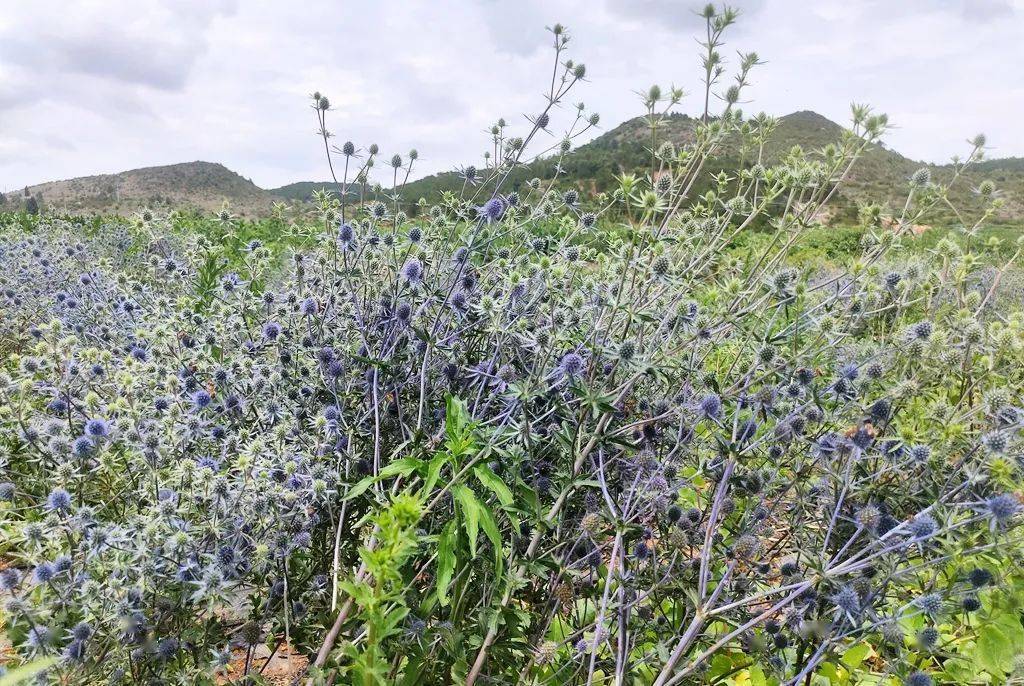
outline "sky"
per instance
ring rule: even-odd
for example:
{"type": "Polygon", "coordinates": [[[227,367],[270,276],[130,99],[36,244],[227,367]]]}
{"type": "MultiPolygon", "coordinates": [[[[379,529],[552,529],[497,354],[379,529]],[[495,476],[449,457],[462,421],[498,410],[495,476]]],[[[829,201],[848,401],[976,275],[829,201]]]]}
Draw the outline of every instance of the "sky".
{"type": "MultiPolygon", "coordinates": [[[[219,162],[266,188],[329,177],[308,95],[317,90],[329,97],[328,127],[338,144],[351,139],[360,149],[376,142],[386,157],[415,148],[421,154],[412,177],[481,162],[491,123],[504,116],[513,136],[529,128],[526,116],[540,112],[552,62],[551,35],[544,28],[562,22],[572,35],[566,56],[587,66],[587,78],[570,95],[571,104],[582,101],[607,129],[642,112],[638,92],[654,84],[681,86],[687,93],[678,111],[696,113],[701,107],[697,37],[703,21],[695,13],[702,3],[685,0],[305,0],[297,1],[223,0],[0,0],[0,191],[45,181],[195,160],[219,162]]],[[[739,51],[756,51],[765,63],[754,70],[743,111],[779,115],[809,109],[846,124],[851,101],[867,103],[888,114],[894,127],[885,144],[909,157],[940,163],[965,150],[967,137],[986,132],[992,157],[1024,156],[1024,0],[737,0],[741,19],[726,35],[723,53],[731,73],[739,51]]],[[[574,111],[570,105],[553,116],[552,131],[569,123],[574,111]]]]}

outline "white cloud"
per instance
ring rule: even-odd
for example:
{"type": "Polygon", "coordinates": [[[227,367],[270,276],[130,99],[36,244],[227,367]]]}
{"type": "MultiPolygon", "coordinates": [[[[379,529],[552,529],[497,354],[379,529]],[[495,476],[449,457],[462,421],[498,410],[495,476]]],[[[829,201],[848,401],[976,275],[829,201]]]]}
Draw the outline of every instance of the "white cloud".
{"type": "MultiPolygon", "coordinates": [[[[702,4],[673,0],[495,0],[365,3],[178,0],[62,2],[52,0],[8,7],[0,18],[0,190],[60,178],[197,159],[221,162],[267,188],[300,179],[325,179],[326,170],[307,96],[316,89],[328,94],[334,107],[327,122],[340,141],[379,145],[387,155],[419,149],[422,174],[476,161],[487,146],[486,128],[500,116],[522,127],[524,114],[538,111],[550,72],[550,36],[543,28],[560,20],[573,32],[569,56],[588,65],[588,79],[570,99],[585,101],[610,127],[640,111],[634,90],[675,83],[695,94],[699,89],[694,11],[702,4]]],[[[1018,114],[1024,110],[1024,77],[1016,65],[1024,62],[1024,0],[912,0],[901,4],[878,0],[744,0],[742,16],[723,54],[735,63],[735,50],[755,50],[768,62],[757,70],[746,109],[780,114],[810,108],[842,122],[850,101],[872,103],[899,127],[887,139],[891,147],[912,157],[940,161],[958,152],[964,138],[985,130],[997,155],[1024,155],[1018,114]]],[[[684,100],[683,110],[697,111],[699,96],[684,100]]]]}

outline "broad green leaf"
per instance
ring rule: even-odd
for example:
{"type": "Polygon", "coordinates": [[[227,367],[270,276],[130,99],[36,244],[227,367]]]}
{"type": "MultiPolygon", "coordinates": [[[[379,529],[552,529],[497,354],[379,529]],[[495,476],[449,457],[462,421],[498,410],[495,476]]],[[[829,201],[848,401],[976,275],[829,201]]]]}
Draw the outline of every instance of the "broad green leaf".
{"type": "Polygon", "coordinates": [[[474,473],[481,483],[495,494],[502,506],[509,507],[513,502],[513,494],[506,484],[485,464],[479,464],[474,469],[474,473]]]}
{"type": "Polygon", "coordinates": [[[1010,641],[1015,651],[1024,655],[1024,628],[1016,611],[1009,612],[1004,612],[991,618],[991,623],[999,628],[1010,641]]]}
{"type": "Polygon", "coordinates": [[[835,664],[828,662],[823,662],[818,669],[818,673],[825,677],[832,684],[838,684],[842,682],[842,678],[840,673],[835,664]]]}
{"type": "Polygon", "coordinates": [[[425,497],[429,496],[439,478],[442,469],[448,458],[444,452],[438,452],[431,460],[428,467],[427,475],[425,479],[424,484],[421,490],[425,497]]]}
{"type": "Polygon", "coordinates": [[[1000,676],[1011,669],[1016,652],[1011,641],[1000,627],[994,624],[987,624],[980,629],[976,649],[976,656],[979,664],[987,671],[994,676],[1000,676]]]}
{"type": "Polygon", "coordinates": [[[345,495],[343,500],[351,500],[365,492],[376,480],[372,475],[361,480],[351,487],[345,495]]]}
{"type": "Polygon", "coordinates": [[[453,495],[460,506],[465,521],[471,556],[475,558],[476,554],[481,507],[473,491],[463,484],[457,484],[452,486],[453,495]]]}
{"type": "Polygon", "coordinates": [[[449,442],[453,446],[461,446],[464,440],[469,419],[469,413],[463,400],[453,396],[448,396],[446,400],[446,424],[445,429],[449,442]]]}
{"type": "Polygon", "coordinates": [[[422,467],[424,461],[414,458],[402,458],[391,462],[380,470],[376,478],[382,479],[398,475],[406,475],[422,467]]]}
{"type": "Polygon", "coordinates": [[[977,647],[973,644],[962,644],[959,648],[959,655],[953,656],[944,663],[944,673],[948,676],[951,681],[958,683],[970,683],[978,680],[980,667],[974,657],[977,647]]]}
{"type": "Polygon", "coordinates": [[[0,686],[13,686],[22,683],[44,671],[59,661],[58,657],[52,656],[38,659],[9,671],[0,678],[0,686]]]}
{"type": "Polygon", "coordinates": [[[345,495],[344,500],[350,500],[360,495],[376,482],[382,479],[400,475],[406,475],[420,468],[423,464],[422,460],[414,458],[404,458],[393,461],[381,469],[378,475],[366,477],[355,484],[345,495]]]}
{"type": "Polygon", "coordinates": [[[452,579],[456,564],[456,557],[455,550],[458,532],[456,528],[456,521],[453,517],[445,526],[440,536],[438,543],[437,570],[437,592],[439,601],[442,606],[446,606],[448,602],[447,591],[452,579]]]}
{"type": "Polygon", "coordinates": [[[478,510],[481,525],[486,535],[491,542],[494,549],[495,557],[495,564],[496,576],[500,578],[503,571],[503,549],[501,535],[493,515],[486,505],[480,504],[478,510]]]}
{"type": "Polygon", "coordinates": [[[860,643],[853,646],[844,652],[841,659],[843,663],[855,671],[862,664],[865,659],[871,655],[873,651],[870,645],[866,643],[860,643]]]}

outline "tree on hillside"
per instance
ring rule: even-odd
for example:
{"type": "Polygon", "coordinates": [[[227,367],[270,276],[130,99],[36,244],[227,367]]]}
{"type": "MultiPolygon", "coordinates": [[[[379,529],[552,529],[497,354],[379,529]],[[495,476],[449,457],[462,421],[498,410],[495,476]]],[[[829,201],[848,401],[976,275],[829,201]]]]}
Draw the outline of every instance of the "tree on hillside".
{"type": "Polygon", "coordinates": [[[1,192],[0,193],[0,207],[4,207],[6,204],[7,200],[5,195],[1,192]]]}
{"type": "Polygon", "coordinates": [[[35,215],[39,214],[39,203],[35,197],[29,196],[25,204],[25,210],[28,214],[35,215]]]}

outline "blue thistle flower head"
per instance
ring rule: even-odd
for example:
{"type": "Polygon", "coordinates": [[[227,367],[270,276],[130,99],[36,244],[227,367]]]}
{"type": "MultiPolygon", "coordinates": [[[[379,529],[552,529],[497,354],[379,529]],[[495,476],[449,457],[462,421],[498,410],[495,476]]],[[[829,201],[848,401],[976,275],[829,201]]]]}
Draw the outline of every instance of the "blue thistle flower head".
{"type": "Polygon", "coordinates": [[[917,634],[917,640],[921,647],[927,650],[930,650],[936,646],[940,637],[939,631],[933,627],[926,627],[917,634]]]}
{"type": "Polygon", "coordinates": [[[85,425],[85,434],[90,437],[97,438],[104,438],[110,435],[110,425],[106,420],[99,418],[88,419],[85,425]]]}
{"type": "Polygon", "coordinates": [[[918,607],[925,613],[929,615],[936,615],[941,613],[943,605],[943,597],[938,593],[930,593],[918,597],[914,600],[914,604],[918,607]]]}
{"type": "Polygon", "coordinates": [[[262,332],[264,339],[271,341],[276,340],[281,334],[283,330],[282,327],[279,323],[271,321],[263,325],[262,332]]]}
{"type": "Polygon", "coordinates": [[[57,488],[50,492],[47,498],[46,504],[46,508],[51,511],[62,513],[70,510],[72,505],[72,500],[70,495],[65,489],[57,488]]]}
{"type": "Polygon", "coordinates": [[[72,564],[72,558],[67,555],[60,555],[54,562],[54,569],[58,574],[70,571],[72,564]]]}
{"type": "Polygon", "coordinates": [[[345,247],[349,247],[355,241],[355,232],[353,226],[348,223],[342,223],[339,228],[338,233],[338,241],[345,247]]]}
{"type": "Polygon", "coordinates": [[[494,196],[482,206],[477,208],[478,215],[488,223],[493,223],[501,220],[507,208],[506,201],[499,196],[494,196]]]}
{"type": "Polygon", "coordinates": [[[159,641],[156,646],[156,653],[159,659],[166,661],[174,658],[179,649],[179,640],[173,637],[167,637],[159,641]]]}
{"type": "Polygon", "coordinates": [[[199,469],[208,469],[214,472],[219,471],[219,462],[214,458],[210,456],[202,456],[196,462],[196,464],[199,469]]]}
{"type": "Polygon", "coordinates": [[[989,498],[985,501],[984,508],[986,513],[990,518],[993,525],[1002,525],[1008,523],[1021,509],[1021,504],[1013,494],[1000,494],[989,498]]]}
{"type": "Polygon", "coordinates": [[[706,394],[700,401],[699,408],[700,412],[708,419],[715,420],[720,419],[722,415],[722,402],[720,397],[716,394],[706,394]]]}
{"type": "Polygon", "coordinates": [[[921,671],[914,671],[903,680],[903,686],[933,686],[933,679],[927,674],[921,671]]]}
{"type": "Polygon", "coordinates": [[[212,403],[212,397],[209,392],[203,389],[200,389],[193,394],[191,399],[193,403],[199,410],[207,407],[212,403]]]}
{"type": "Polygon", "coordinates": [[[585,368],[585,362],[580,354],[574,353],[568,353],[561,359],[560,368],[564,376],[577,377],[582,374],[585,368]]]}
{"type": "Polygon", "coordinates": [[[401,275],[404,280],[413,286],[419,285],[422,281],[423,275],[423,267],[422,263],[419,259],[414,257],[405,262],[401,270],[401,275]]]}
{"type": "Polygon", "coordinates": [[[982,568],[974,568],[968,572],[967,579],[973,588],[978,589],[989,585],[993,580],[993,575],[989,570],[982,568]]]}
{"type": "Polygon", "coordinates": [[[72,662],[79,662],[83,661],[86,655],[86,645],[84,641],[75,639],[64,648],[63,654],[66,659],[72,662]]]}
{"type": "Polygon", "coordinates": [[[26,642],[30,647],[39,649],[44,648],[52,642],[53,637],[53,633],[48,627],[41,625],[37,625],[30,628],[26,636],[26,642]]]}
{"type": "Polygon", "coordinates": [[[931,456],[931,449],[929,445],[918,444],[910,447],[909,452],[913,461],[918,464],[924,464],[928,462],[931,456]]]}
{"type": "Polygon", "coordinates": [[[45,584],[52,580],[56,574],[56,570],[53,564],[48,562],[42,562],[35,567],[33,571],[33,577],[36,582],[40,584],[45,584]]]}
{"type": "Polygon", "coordinates": [[[9,592],[15,590],[18,586],[21,580],[21,574],[17,569],[9,567],[0,571],[0,590],[7,591],[9,592]]]}
{"type": "Polygon", "coordinates": [[[858,593],[850,586],[845,586],[830,597],[833,604],[841,611],[851,616],[856,616],[861,611],[861,602],[858,593]]]}
{"type": "Polygon", "coordinates": [[[938,524],[930,514],[922,513],[915,516],[908,524],[908,529],[913,539],[918,540],[927,538],[935,534],[938,530],[938,524]]]}

